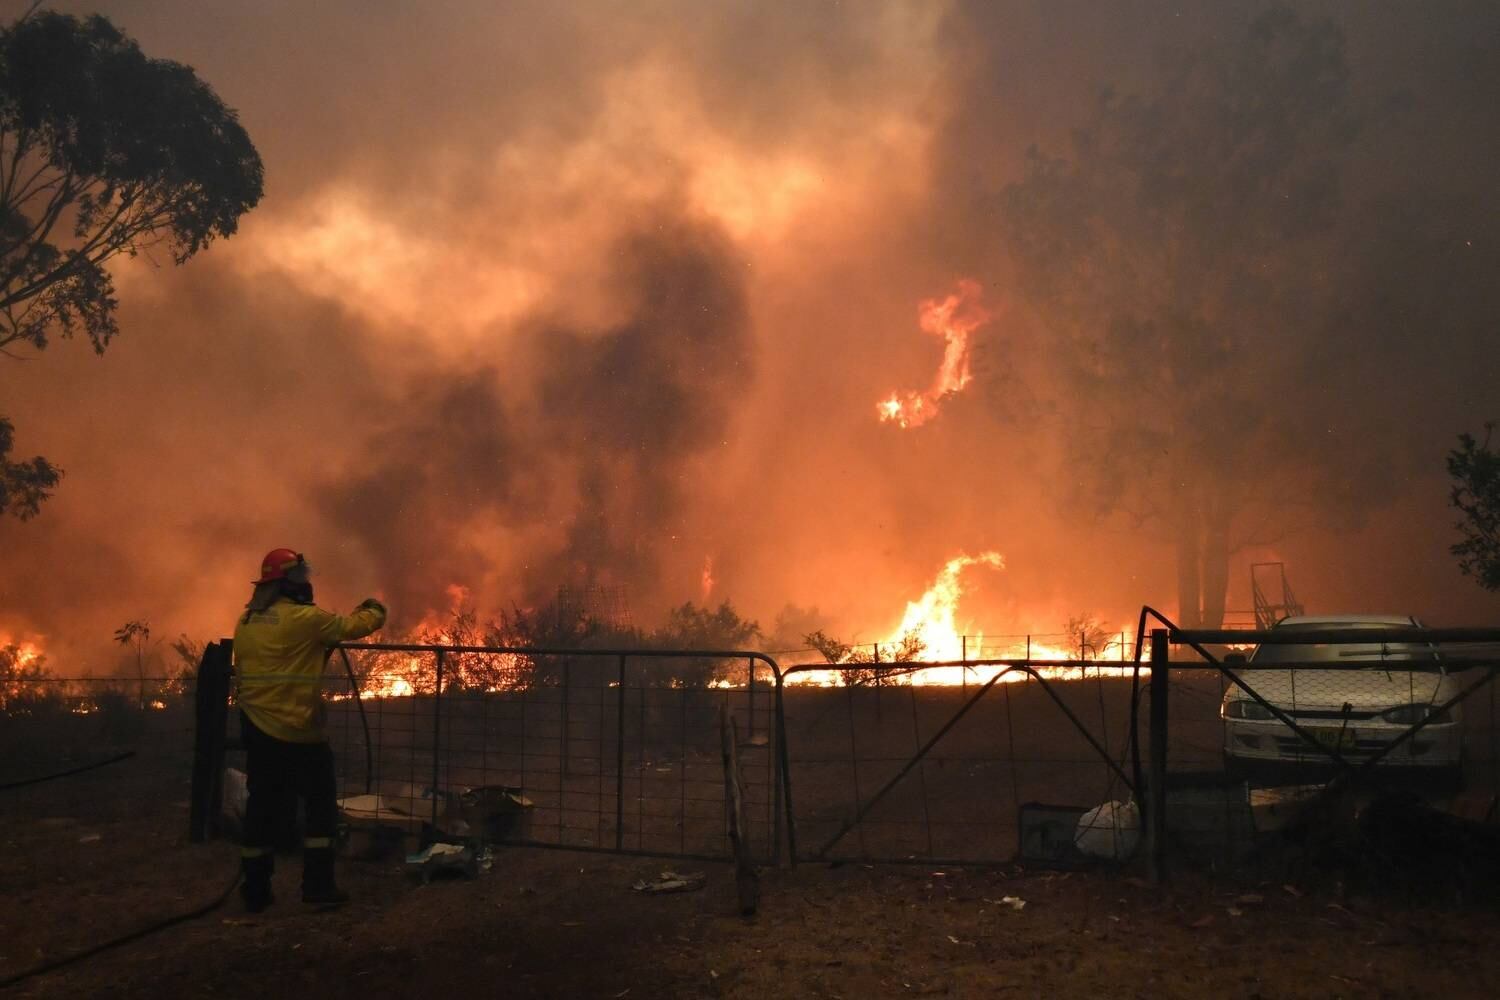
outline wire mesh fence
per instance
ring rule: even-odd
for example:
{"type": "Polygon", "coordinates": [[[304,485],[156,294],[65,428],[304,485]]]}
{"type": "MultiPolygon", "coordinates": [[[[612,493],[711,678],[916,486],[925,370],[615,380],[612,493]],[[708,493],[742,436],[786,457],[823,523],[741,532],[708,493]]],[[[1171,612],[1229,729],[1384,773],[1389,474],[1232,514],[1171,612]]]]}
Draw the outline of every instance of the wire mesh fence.
{"type": "Polygon", "coordinates": [[[682,857],[727,858],[721,713],[733,717],[738,736],[747,839],[760,859],[769,858],[775,842],[773,671],[760,660],[660,653],[572,651],[556,654],[476,649],[438,653],[437,649],[352,647],[347,649],[362,689],[385,693],[356,700],[341,681],[330,698],[329,729],[340,767],[341,795],[352,808],[376,809],[421,833],[480,834],[501,842],[682,857]],[[496,683],[494,671],[510,672],[505,687],[496,683]]]}
{"type": "Polygon", "coordinates": [[[1190,663],[1168,659],[1166,630],[1160,633],[1153,656],[1151,725],[1164,726],[1167,738],[1153,744],[1148,812],[1161,820],[1151,831],[1153,868],[1159,873],[1169,853],[1189,855],[1206,847],[1218,849],[1218,860],[1238,861],[1286,841],[1280,836],[1322,824],[1318,837],[1369,838],[1362,826],[1383,811],[1414,815],[1419,802],[1423,822],[1487,823],[1496,820],[1497,783],[1494,679],[1500,664],[1494,646],[1474,643],[1495,630],[1424,630],[1409,622],[1308,620],[1250,633],[1171,630],[1170,640],[1198,654],[1190,663]],[[1157,701],[1155,684],[1165,684],[1168,693],[1157,701]]]}
{"type": "MultiPolygon", "coordinates": [[[[880,673],[848,680],[822,664],[782,668],[768,657],[670,651],[509,651],[493,648],[352,647],[345,651],[363,697],[355,698],[338,654],[327,676],[327,722],[345,805],[423,837],[470,835],[497,842],[696,858],[726,858],[723,720],[734,720],[744,792],[745,832],[756,859],[999,862],[1030,852],[1027,808],[1056,807],[1074,816],[1103,803],[1132,801],[1149,809],[1152,675],[1135,676],[1131,660],[996,660],[941,664],[882,664],[880,673]]],[[[1172,850],[1234,860],[1267,832],[1264,809],[1277,789],[1356,778],[1367,793],[1398,787],[1463,805],[1467,816],[1494,817],[1500,787],[1500,745],[1496,709],[1500,647],[1423,641],[1347,654],[1337,643],[1304,644],[1239,660],[1171,662],[1163,772],[1172,850]]],[[[5,816],[109,822],[186,806],[194,737],[193,699],[179,678],[43,679],[0,691],[0,786],[11,785],[0,805],[5,816]],[[31,778],[76,771],[65,780],[29,783],[31,778]]],[[[228,767],[242,768],[231,717],[228,767]]]]}
{"type": "Polygon", "coordinates": [[[1273,640],[1265,636],[1250,656],[1234,650],[1220,662],[1175,663],[1172,672],[1171,758],[1178,766],[1221,767],[1230,777],[1257,786],[1324,781],[1341,774],[1380,786],[1408,785],[1432,794],[1495,791],[1496,758],[1493,677],[1500,660],[1482,648],[1444,647],[1428,642],[1298,642],[1284,633],[1273,640]]]}
{"type": "Polygon", "coordinates": [[[0,692],[0,815],[20,819],[101,823],[140,817],[143,802],[170,810],[185,805],[194,728],[192,699],[179,678],[58,678],[49,676],[6,685],[0,692]]]}
{"type": "Polygon", "coordinates": [[[1130,727],[1130,680],[1092,662],[980,662],[959,665],[971,672],[972,684],[924,683],[954,668],[915,664],[893,669],[884,686],[798,684],[800,668],[789,669],[783,697],[793,815],[799,856],[833,860],[940,860],[978,863],[1011,860],[1022,847],[1022,807],[1040,804],[1090,805],[1130,797],[1130,779],[1121,764],[1130,727]]]}

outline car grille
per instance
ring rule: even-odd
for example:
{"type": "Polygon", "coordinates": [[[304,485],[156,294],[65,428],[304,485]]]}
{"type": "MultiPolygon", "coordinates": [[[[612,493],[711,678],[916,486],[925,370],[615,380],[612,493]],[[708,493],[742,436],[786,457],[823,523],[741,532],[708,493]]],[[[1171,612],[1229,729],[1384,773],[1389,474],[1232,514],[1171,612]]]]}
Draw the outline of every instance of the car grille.
{"type": "Polygon", "coordinates": [[[1346,718],[1351,721],[1369,720],[1374,718],[1379,714],[1374,711],[1350,711],[1346,713],[1341,710],[1328,710],[1294,709],[1286,713],[1294,719],[1327,720],[1342,721],[1346,718]]]}

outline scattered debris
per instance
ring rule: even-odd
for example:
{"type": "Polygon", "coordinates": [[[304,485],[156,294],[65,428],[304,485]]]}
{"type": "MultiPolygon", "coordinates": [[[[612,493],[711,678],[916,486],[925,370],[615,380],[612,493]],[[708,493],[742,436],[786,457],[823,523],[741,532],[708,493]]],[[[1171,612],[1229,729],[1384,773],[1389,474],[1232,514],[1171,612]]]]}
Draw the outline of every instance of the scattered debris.
{"type": "Polygon", "coordinates": [[[1309,807],[1324,791],[1325,786],[1317,784],[1248,789],[1248,799],[1255,831],[1262,834],[1286,829],[1301,819],[1309,807]]]}
{"type": "Polygon", "coordinates": [[[1134,855],[1140,841],[1140,810],[1134,802],[1110,801],[1086,812],[1079,818],[1073,840],[1082,855],[1111,860],[1124,860],[1134,855]]]}
{"type": "Polygon", "coordinates": [[[1007,907],[1018,911],[1023,909],[1027,905],[1025,900],[1019,897],[1006,895],[998,899],[983,898],[982,901],[988,904],[1007,907]]]}
{"type": "Polygon", "coordinates": [[[425,824],[443,836],[453,838],[469,838],[488,843],[528,838],[530,816],[535,804],[517,787],[495,785],[444,790],[407,784],[390,793],[354,795],[340,799],[338,803],[344,821],[352,831],[374,827],[396,828],[410,834],[420,834],[425,824]]]}
{"type": "Polygon", "coordinates": [[[1076,864],[1083,860],[1075,844],[1075,837],[1080,818],[1088,811],[1082,807],[1049,805],[1035,802],[1020,805],[1018,821],[1020,832],[1020,860],[1045,865],[1076,864]]]}
{"type": "Polygon", "coordinates": [[[1265,899],[1263,895],[1258,893],[1247,893],[1239,896],[1236,900],[1237,905],[1243,907],[1258,907],[1264,905],[1265,899]]]}
{"type": "Polygon", "coordinates": [[[706,884],[706,873],[681,874],[670,871],[664,871],[654,880],[638,880],[631,886],[635,891],[650,893],[668,893],[694,891],[703,888],[706,884]]]}
{"type": "Polygon", "coordinates": [[[95,833],[90,833],[80,837],[77,843],[85,844],[98,842],[102,840],[101,834],[95,833]]]}
{"type": "Polygon", "coordinates": [[[477,877],[479,868],[473,849],[465,845],[438,842],[430,845],[422,851],[406,857],[406,870],[420,876],[425,885],[436,875],[444,873],[458,874],[470,878],[477,877]]]}

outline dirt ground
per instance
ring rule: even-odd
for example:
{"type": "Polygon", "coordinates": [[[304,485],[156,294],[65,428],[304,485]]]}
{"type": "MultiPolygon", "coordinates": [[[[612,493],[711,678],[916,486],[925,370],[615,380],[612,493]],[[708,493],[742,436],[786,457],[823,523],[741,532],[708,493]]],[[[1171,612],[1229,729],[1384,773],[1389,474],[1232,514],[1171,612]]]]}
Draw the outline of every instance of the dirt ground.
{"type": "MultiPolygon", "coordinates": [[[[1163,891],[1130,874],[849,865],[763,871],[761,913],[750,919],[736,915],[731,869],[567,851],[516,849],[499,852],[490,871],[473,880],[414,882],[395,863],[344,862],[340,874],[356,901],[338,913],[308,914],[297,900],[297,858],[281,858],[276,884],[279,900],[266,915],[246,917],[236,897],[209,915],[6,990],[14,996],[421,996],[770,998],[931,996],[1258,997],[1500,996],[1500,959],[1492,949],[1500,923],[1495,913],[1430,908],[1277,884],[1230,887],[1184,873],[1163,891]],[[645,895],[629,886],[666,868],[707,872],[704,890],[674,895],[645,895]]],[[[187,845],[179,815],[159,815],[91,827],[66,818],[7,819],[0,842],[0,977],[204,903],[221,891],[238,860],[231,844],[187,845]]]]}
{"type": "MultiPolygon", "coordinates": [[[[1392,889],[1351,888],[1309,863],[1275,870],[1302,872],[1258,881],[1241,869],[1235,883],[1179,869],[1169,888],[1152,888],[1135,871],[1062,873],[1003,866],[812,864],[763,871],[761,912],[748,920],[736,914],[733,873],[728,866],[560,850],[507,848],[479,878],[419,884],[396,863],[342,862],[341,877],[356,901],[336,914],[308,914],[297,900],[298,858],[280,859],[275,907],[259,917],[245,916],[236,895],[215,911],[68,967],[0,990],[5,996],[430,996],[742,998],[951,996],[1226,997],[1500,996],[1500,910],[1412,901],[1392,889]],[[703,890],[675,895],[637,894],[630,885],[667,869],[707,873],[703,890]]],[[[131,761],[0,795],[0,979],[203,905],[222,892],[238,867],[233,843],[186,843],[190,719],[161,711],[145,720],[154,728],[101,731],[98,716],[0,728],[0,776],[13,779],[100,759],[120,746],[141,749],[131,761]]],[[[1037,690],[978,706],[868,824],[840,847],[910,854],[907,819],[921,811],[940,837],[963,838],[936,847],[986,856],[1012,851],[1016,800],[1099,801],[1108,775],[1065,739],[1077,740],[1037,690]]],[[[848,701],[823,692],[790,700],[799,827],[805,855],[867,795],[956,704],[951,692],[917,701],[904,717],[897,697],[851,714],[848,701]],[[850,768],[850,732],[859,736],[860,772],[850,768]]],[[[674,756],[626,743],[626,844],[645,839],[631,819],[654,774],[667,767],[672,799],[686,790],[688,752],[674,756]]],[[[591,843],[613,843],[614,776],[602,768],[578,808],[591,843]]],[[[518,775],[546,809],[545,776],[527,770],[546,753],[547,732],[533,715],[518,775]]],[[[1102,686],[1066,692],[1080,715],[1092,707],[1119,743],[1118,698],[1102,686]]],[[[477,730],[487,762],[475,778],[509,779],[495,736],[477,730]]],[[[1216,754],[1218,735],[1210,726],[1178,728],[1184,761],[1197,744],[1216,754]]],[[[419,739],[393,748],[402,773],[428,773],[419,739]]],[[[698,820],[705,835],[722,836],[722,804],[710,800],[698,820]]],[[[1494,753],[1486,753],[1476,774],[1494,779],[1494,753]]],[[[1470,740],[1470,751],[1492,749],[1490,735],[1470,740]]],[[[612,731],[594,717],[583,722],[590,733],[612,731]]]]}

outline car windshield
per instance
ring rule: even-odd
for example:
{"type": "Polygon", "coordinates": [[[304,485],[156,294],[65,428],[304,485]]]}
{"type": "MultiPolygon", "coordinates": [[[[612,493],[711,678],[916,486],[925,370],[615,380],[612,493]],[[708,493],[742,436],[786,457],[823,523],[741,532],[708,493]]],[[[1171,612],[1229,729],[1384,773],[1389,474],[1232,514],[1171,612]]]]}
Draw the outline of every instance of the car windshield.
{"type": "MultiPolygon", "coordinates": [[[[1249,659],[1256,663],[1336,663],[1365,661],[1380,662],[1403,661],[1411,662],[1409,669],[1420,669],[1423,663],[1430,667],[1436,667],[1438,658],[1435,648],[1425,643],[1294,643],[1260,644],[1249,659]]],[[[1310,623],[1277,627],[1277,632],[1348,629],[1368,629],[1381,627],[1367,623],[1310,623]]]]}

